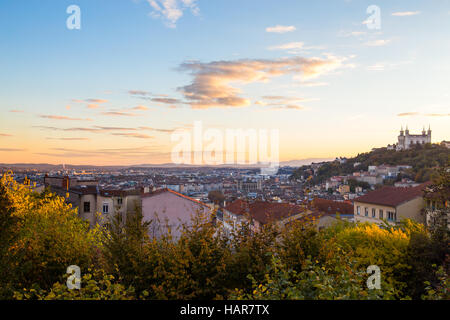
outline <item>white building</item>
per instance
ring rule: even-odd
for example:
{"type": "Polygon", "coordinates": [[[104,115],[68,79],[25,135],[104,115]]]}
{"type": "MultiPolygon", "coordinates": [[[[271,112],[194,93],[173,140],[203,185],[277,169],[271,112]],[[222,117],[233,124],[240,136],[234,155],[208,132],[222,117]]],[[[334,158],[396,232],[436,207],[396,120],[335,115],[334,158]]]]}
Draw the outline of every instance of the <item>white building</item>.
{"type": "Polygon", "coordinates": [[[431,143],[431,131],[430,126],[427,132],[425,130],[425,126],[423,129],[422,134],[411,134],[410,135],[409,130],[407,126],[405,132],[401,127],[400,134],[398,137],[398,143],[396,146],[396,151],[410,149],[411,145],[418,144],[422,144],[431,143]]]}

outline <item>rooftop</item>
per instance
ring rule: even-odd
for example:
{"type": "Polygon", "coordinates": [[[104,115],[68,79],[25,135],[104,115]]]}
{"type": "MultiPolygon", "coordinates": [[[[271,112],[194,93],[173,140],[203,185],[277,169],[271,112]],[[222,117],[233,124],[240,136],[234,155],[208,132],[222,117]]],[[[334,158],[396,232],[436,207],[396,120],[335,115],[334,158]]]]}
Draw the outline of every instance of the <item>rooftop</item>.
{"type": "Polygon", "coordinates": [[[359,202],[382,205],[390,206],[394,207],[414,199],[423,195],[423,192],[426,186],[430,184],[430,182],[427,182],[415,187],[398,187],[386,186],[368,193],[353,200],[356,202],[359,202]]]}

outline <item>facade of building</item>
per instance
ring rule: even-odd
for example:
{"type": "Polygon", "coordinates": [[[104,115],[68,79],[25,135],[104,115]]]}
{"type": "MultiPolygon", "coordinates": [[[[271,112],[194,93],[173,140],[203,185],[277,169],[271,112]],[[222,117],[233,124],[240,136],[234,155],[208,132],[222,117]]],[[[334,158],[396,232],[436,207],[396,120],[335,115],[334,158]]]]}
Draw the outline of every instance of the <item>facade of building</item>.
{"type": "Polygon", "coordinates": [[[354,216],[355,222],[370,222],[380,224],[385,220],[390,224],[395,224],[406,218],[412,219],[421,223],[425,223],[425,219],[422,210],[424,207],[423,190],[430,183],[424,183],[418,186],[412,187],[401,188],[388,186],[370,192],[363,196],[354,199],[354,216]]]}
{"type": "Polygon", "coordinates": [[[425,206],[424,210],[426,222],[426,226],[432,229],[436,227],[442,226],[446,226],[450,231],[450,190],[446,189],[440,189],[435,186],[431,185],[425,189],[425,193],[424,197],[425,201],[425,206]]]}
{"type": "Polygon", "coordinates": [[[189,225],[193,217],[198,214],[203,214],[210,215],[212,210],[210,206],[202,202],[169,189],[165,188],[166,189],[160,189],[150,193],[142,195],[142,212],[144,221],[152,221],[149,232],[150,232],[150,236],[159,237],[164,234],[168,227],[174,240],[178,239],[182,232],[181,228],[183,224],[189,225]]]}
{"type": "Polygon", "coordinates": [[[71,179],[68,177],[45,177],[45,182],[46,186],[50,187],[51,191],[67,199],[66,201],[71,204],[73,208],[78,208],[79,216],[89,222],[91,227],[98,223],[102,225],[106,223],[109,223],[114,214],[120,214],[123,220],[126,220],[127,213],[136,211],[141,205],[141,191],[137,189],[133,190],[110,190],[100,189],[96,181],[92,180],[83,180],[71,179]]]}
{"type": "Polygon", "coordinates": [[[422,134],[410,134],[407,126],[405,132],[401,127],[400,134],[398,137],[398,142],[396,146],[396,151],[409,149],[412,145],[417,144],[422,144],[431,143],[431,131],[430,126],[427,132],[425,130],[425,126],[423,129],[422,134]]]}
{"type": "Polygon", "coordinates": [[[262,181],[260,180],[253,181],[243,180],[239,180],[237,185],[238,189],[247,192],[252,192],[263,189],[262,188],[262,181]]]}

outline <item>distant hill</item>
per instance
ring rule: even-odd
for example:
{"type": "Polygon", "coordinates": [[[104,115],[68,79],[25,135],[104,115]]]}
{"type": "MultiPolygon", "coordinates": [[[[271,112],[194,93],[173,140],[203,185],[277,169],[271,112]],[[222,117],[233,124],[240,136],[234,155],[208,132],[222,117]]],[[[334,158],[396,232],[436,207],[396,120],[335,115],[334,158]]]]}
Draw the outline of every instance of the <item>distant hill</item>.
{"type": "MultiPolygon", "coordinates": [[[[127,165],[93,166],[95,165],[77,165],[65,164],[65,168],[69,170],[119,170],[133,168],[229,168],[254,169],[268,166],[266,165],[256,164],[248,165],[234,164],[212,165],[196,165],[182,164],[182,165],[171,163],[164,163],[162,164],[149,164],[127,165]]],[[[41,171],[61,170],[63,168],[62,164],[55,165],[44,163],[26,163],[4,164],[0,163],[0,169],[6,170],[11,168],[12,170],[19,169],[23,170],[34,169],[41,171]]],[[[334,159],[322,158],[310,158],[306,159],[285,161],[279,163],[280,167],[288,166],[293,167],[297,167],[310,164],[316,162],[329,161],[334,159]]]]}
{"type": "MultiPolygon", "coordinates": [[[[407,165],[412,166],[412,169],[406,171],[404,176],[419,182],[430,180],[436,168],[448,165],[450,165],[450,149],[438,144],[429,144],[425,145],[417,145],[410,149],[401,151],[389,150],[386,148],[379,148],[367,153],[358,154],[356,157],[350,158],[344,163],[337,161],[327,162],[318,169],[311,183],[320,183],[333,176],[340,175],[347,175],[359,170],[367,171],[369,165],[380,165],[384,164],[391,165],[407,165]],[[359,165],[355,166],[356,163],[360,163],[359,165]]],[[[292,178],[298,178],[308,176],[312,173],[310,165],[306,165],[299,168],[293,173],[292,178]]]]}

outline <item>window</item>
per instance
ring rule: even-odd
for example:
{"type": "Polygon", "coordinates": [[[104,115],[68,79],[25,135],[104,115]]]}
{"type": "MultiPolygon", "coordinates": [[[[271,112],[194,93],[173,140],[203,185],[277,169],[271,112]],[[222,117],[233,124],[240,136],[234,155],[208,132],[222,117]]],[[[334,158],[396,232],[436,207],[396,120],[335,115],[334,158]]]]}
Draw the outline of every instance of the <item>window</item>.
{"type": "Polygon", "coordinates": [[[395,212],[388,211],[387,214],[387,219],[390,221],[394,221],[396,220],[396,216],[395,212]]]}
{"type": "Polygon", "coordinates": [[[84,212],[90,212],[90,202],[84,202],[83,205],[84,212]]]}
{"type": "Polygon", "coordinates": [[[372,217],[375,218],[376,216],[376,209],[372,208],[372,217]]]}
{"type": "Polygon", "coordinates": [[[383,210],[380,209],[379,212],[379,218],[382,219],[383,219],[383,210]]]}
{"type": "Polygon", "coordinates": [[[123,201],[123,199],[121,198],[117,198],[117,203],[118,205],[122,205],[123,201]]]}
{"type": "Polygon", "coordinates": [[[360,208],[361,207],[357,206],[357,215],[360,215],[360,208]]]}
{"type": "Polygon", "coordinates": [[[109,205],[108,203],[104,203],[103,206],[103,212],[104,214],[108,214],[109,212],[109,205]]]}
{"type": "Polygon", "coordinates": [[[368,208],[365,208],[365,216],[367,217],[369,212],[368,208]]]}

